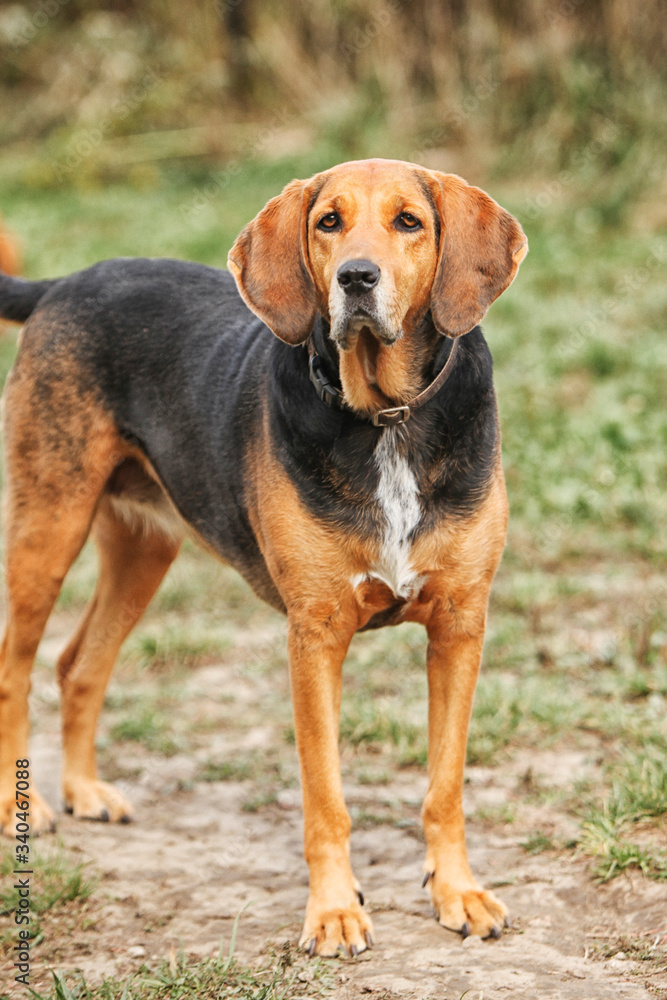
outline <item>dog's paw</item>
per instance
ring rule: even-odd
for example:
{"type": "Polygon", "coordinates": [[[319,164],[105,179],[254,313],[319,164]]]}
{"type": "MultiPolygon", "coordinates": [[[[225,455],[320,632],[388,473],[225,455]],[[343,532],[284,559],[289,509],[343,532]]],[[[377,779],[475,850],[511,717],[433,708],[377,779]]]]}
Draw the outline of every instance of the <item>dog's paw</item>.
{"type": "Polygon", "coordinates": [[[308,956],[334,957],[342,952],[353,958],[373,945],[373,930],[371,920],[362,909],[360,903],[355,900],[345,907],[319,908],[316,901],[311,898],[308,905],[303,932],[299,943],[307,952],[308,956]]]}
{"type": "Polygon", "coordinates": [[[106,822],[129,822],[132,816],[132,807],[126,798],[111,784],[97,780],[78,778],[65,780],[63,794],[66,812],[73,814],[75,818],[96,820],[106,822]]]}
{"type": "Polygon", "coordinates": [[[504,904],[491,892],[483,890],[475,881],[468,884],[454,884],[439,876],[437,869],[433,874],[427,875],[431,896],[438,920],[443,927],[460,933],[464,938],[472,935],[496,938],[500,937],[503,928],[508,922],[508,911],[504,904]]]}
{"type": "Polygon", "coordinates": [[[54,831],[56,823],[54,813],[35,789],[30,788],[27,799],[29,806],[27,818],[23,818],[23,811],[19,809],[15,791],[9,796],[4,796],[0,801],[0,829],[5,836],[13,838],[18,834],[28,832],[31,837],[54,831]],[[22,825],[18,830],[17,825],[27,822],[29,828],[27,832],[22,825]],[[21,817],[17,816],[20,811],[21,817]]]}

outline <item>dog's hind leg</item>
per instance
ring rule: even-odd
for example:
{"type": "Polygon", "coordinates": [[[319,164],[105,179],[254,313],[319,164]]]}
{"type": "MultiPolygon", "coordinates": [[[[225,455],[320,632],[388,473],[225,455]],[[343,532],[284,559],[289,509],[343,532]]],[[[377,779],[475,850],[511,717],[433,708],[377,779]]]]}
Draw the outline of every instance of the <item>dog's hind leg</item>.
{"type": "Polygon", "coordinates": [[[94,744],[97,722],[107,684],[120,646],[143,613],[176,555],[180,545],[180,538],[167,534],[149,522],[147,526],[129,524],[117,515],[109,497],[105,496],[101,502],[92,528],[99,555],[99,577],[95,593],[76,633],[59,660],[58,673],[62,696],[64,755],[63,790],[65,805],[76,817],[118,821],[128,820],[131,812],[129,804],[113,785],[98,780],[94,744]]]}
{"type": "MultiPolygon", "coordinates": [[[[28,701],[31,668],[44,628],[66,574],[87,537],[101,491],[118,459],[118,436],[110,417],[98,409],[86,407],[82,397],[73,398],[62,381],[50,386],[51,394],[45,396],[35,378],[24,374],[26,367],[19,364],[9,379],[5,395],[6,466],[7,476],[4,505],[6,555],[7,623],[0,651],[0,828],[11,837],[17,828],[16,782],[17,762],[28,759],[28,701]]],[[[31,784],[29,791],[29,825],[32,836],[53,827],[53,814],[31,784]]]]}

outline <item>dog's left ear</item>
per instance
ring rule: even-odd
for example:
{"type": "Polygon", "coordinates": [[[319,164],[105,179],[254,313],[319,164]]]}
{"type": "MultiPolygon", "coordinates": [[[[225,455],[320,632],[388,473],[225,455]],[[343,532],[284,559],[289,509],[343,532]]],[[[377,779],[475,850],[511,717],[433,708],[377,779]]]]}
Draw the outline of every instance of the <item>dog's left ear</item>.
{"type": "Polygon", "coordinates": [[[271,199],[255,218],[241,232],[228,255],[228,266],[236,281],[240,294],[246,303],[280,339],[291,345],[296,345],[308,339],[314,323],[317,309],[315,287],[308,265],[306,248],[307,240],[308,182],[296,180],[288,184],[281,194],[271,199]]]}
{"type": "Polygon", "coordinates": [[[528,249],[527,239],[518,221],[480,189],[469,185],[459,176],[427,170],[425,174],[440,216],[441,230],[439,257],[431,295],[431,312],[436,329],[443,335],[456,337],[469,331],[481,321],[493,301],[511,284],[528,249]]]}

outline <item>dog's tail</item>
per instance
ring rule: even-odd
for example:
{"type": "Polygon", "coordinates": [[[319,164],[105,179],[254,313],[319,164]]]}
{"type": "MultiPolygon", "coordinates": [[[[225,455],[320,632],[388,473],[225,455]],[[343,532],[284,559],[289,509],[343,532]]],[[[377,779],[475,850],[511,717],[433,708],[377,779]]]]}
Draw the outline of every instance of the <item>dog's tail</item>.
{"type": "Polygon", "coordinates": [[[31,281],[13,277],[0,273],[0,318],[21,323],[27,320],[47,291],[53,287],[59,279],[36,281],[31,281]]]}

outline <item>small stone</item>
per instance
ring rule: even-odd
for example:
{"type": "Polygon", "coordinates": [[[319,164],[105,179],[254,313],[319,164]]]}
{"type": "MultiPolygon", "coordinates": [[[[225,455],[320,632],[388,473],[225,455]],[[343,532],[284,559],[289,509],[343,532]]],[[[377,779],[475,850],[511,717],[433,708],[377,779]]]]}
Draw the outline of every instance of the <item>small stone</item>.
{"type": "Polygon", "coordinates": [[[146,955],[146,950],[143,946],[139,945],[135,945],[128,948],[128,956],[132,958],[144,958],[146,955]]]}
{"type": "Polygon", "coordinates": [[[282,809],[287,810],[291,810],[296,808],[298,804],[297,797],[294,792],[283,788],[276,796],[276,804],[282,809]]]}
{"type": "Polygon", "coordinates": [[[616,960],[620,961],[624,961],[627,960],[627,955],[624,951],[620,951],[615,954],[616,955],[611,956],[616,960]]]}

